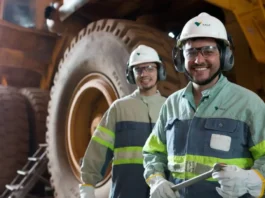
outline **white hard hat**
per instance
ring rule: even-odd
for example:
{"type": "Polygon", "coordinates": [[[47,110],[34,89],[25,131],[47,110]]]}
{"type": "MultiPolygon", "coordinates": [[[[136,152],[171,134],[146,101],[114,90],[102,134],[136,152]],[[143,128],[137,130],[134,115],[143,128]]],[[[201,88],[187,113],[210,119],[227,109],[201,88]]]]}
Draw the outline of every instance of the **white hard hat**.
{"type": "Polygon", "coordinates": [[[200,37],[208,37],[222,40],[225,44],[230,45],[228,38],[226,29],[223,23],[218,19],[212,16],[207,13],[204,12],[189,20],[185,25],[177,42],[177,46],[179,47],[183,44],[183,40],[184,41],[191,38],[200,37]]]}
{"type": "Polygon", "coordinates": [[[161,64],[163,64],[162,63],[157,52],[152,48],[145,45],[140,45],[135,49],[134,49],[130,56],[128,64],[128,68],[129,68],[136,65],[143,63],[154,62],[161,64]]]}

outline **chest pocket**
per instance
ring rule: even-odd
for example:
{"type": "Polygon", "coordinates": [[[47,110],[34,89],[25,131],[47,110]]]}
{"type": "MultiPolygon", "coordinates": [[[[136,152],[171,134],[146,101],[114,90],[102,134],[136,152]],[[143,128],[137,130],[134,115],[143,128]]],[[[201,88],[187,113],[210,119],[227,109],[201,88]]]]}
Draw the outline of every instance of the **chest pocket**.
{"type": "Polygon", "coordinates": [[[238,121],[230,119],[207,119],[205,125],[205,129],[215,131],[219,131],[221,133],[230,133],[231,136],[235,131],[236,131],[238,123],[238,121]]]}
{"type": "Polygon", "coordinates": [[[238,150],[242,143],[242,138],[238,137],[241,135],[237,132],[239,122],[235,120],[229,119],[222,119],[216,118],[218,119],[207,119],[205,123],[204,128],[206,134],[205,135],[204,154],[207,156],[211,156],[223,158],[231,157],[232,159],[235,150],[238,150]]]}
{"type": "Polygon", "coordinates": [[[187,136],[188,127],[189,125],[189,121],[184,120],[180,120],[177,118],[173,118],[167,121],[166,128],[167,150],[169,155],[181,155],[185,154],[185,148],[187,136]]]}

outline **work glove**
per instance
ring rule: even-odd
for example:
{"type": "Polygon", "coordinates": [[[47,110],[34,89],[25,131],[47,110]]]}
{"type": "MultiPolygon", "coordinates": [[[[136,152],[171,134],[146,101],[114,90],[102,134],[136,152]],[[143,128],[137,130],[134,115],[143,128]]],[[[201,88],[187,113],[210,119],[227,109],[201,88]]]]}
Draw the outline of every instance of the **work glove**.
{"type": "Polygon", "coordinates": [[[218,180],[218,181],[221,186],[220,188],[216,188],[218,194],[224,198],[234,198],[242,196],[247,193],[255,197],[258,197],[263,196],[264,192],[265,180],[264,178],[258,171],[254,170],[246,170],[242,169],[237,166],[233,165],[226,165],[221,171],[215,172],[212,175],[213,178],[218,180]]]}
{"type": "Polygon", "coordinates": [[[93,186],[92,185],[80,184],[79,183],[80,198],[96,198],[95,195],[95,190],[93,186]]]}
{"type": "Polygon", "coordinates": [[[161,176],[150,176],[153,177],[148,180],[148,181],[150,188],[150,198],[180,198],[178,191],[175,191],[175,192],[170,188],[175,185],[174,184],[168,181],[161,176]]]}

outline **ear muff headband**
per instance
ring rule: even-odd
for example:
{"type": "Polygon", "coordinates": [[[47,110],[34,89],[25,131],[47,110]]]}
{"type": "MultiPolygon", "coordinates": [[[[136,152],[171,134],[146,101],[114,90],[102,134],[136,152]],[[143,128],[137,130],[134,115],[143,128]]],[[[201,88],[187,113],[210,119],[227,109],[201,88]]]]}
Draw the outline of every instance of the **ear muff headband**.
{"type": "MultiPolygon", "coordinates": [[[[181,73],[185,72],[184,59],[182,52],[182,49],[176,46],[175,45],[172,51],[172,57],[173,61],[176,71],[180,72],[181,73]]],[[[180,37],[180,34],[176,37],[176,38],[177,43],[180,37]]]]}

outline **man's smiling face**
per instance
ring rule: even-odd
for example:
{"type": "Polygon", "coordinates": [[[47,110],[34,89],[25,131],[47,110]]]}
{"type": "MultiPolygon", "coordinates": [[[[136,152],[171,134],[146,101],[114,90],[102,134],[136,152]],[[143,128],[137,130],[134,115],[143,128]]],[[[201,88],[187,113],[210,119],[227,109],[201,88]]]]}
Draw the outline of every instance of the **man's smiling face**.
{"type": "Polygon", "coordinates": [[[220,72],[220,54],[215,40],[211,38],[201,38],[203,39],[188,40],[183,47],[183,53],[185,60],[185,65],[186,73],[190,79],[190,80],[199,85],[205,85],[209,83],[216,78],[216,74],[220,72]]]}
{"type": "Polygon", "coordinates": [[[153,89],[156,89],[157,80],[157,64],[155,63],[143,63],[134,67],[133,69],[135,80],[137,85],[141,90],[146,91],[153,89]]]}

